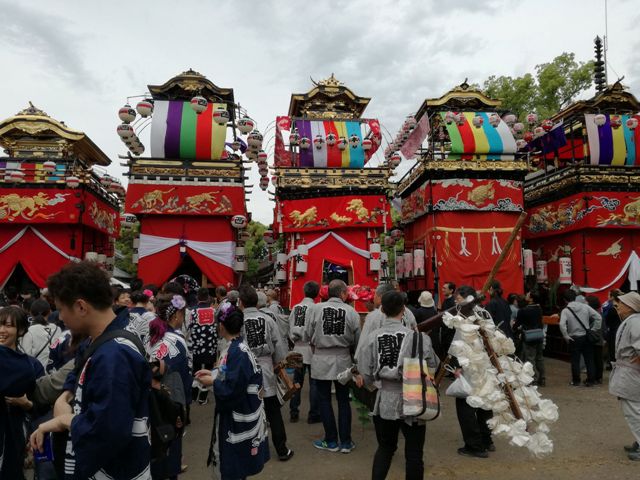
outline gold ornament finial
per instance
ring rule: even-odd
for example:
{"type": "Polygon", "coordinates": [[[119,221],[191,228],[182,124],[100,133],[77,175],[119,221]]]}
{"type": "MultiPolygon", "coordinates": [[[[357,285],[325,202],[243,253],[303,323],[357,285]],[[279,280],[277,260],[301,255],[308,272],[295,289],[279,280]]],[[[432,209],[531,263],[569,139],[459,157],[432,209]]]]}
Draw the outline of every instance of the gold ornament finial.
{"type": "Polygon", "coordinates": [[[47,113],[34,106],[32,102],[30,100],[29,102],[29,107],[26,108],[17,113],[16,115],[26,115],[41,116],[48,117],[47,113]]]}

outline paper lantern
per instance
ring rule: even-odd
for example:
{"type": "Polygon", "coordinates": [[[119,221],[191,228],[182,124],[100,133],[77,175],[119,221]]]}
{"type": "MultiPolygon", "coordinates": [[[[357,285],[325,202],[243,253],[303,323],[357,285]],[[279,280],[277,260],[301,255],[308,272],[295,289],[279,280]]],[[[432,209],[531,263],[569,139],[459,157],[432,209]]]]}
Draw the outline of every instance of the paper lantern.
{"type": "Polygon", "coordinates": [[[622,120],[620,116],[618,115],[612,115],[610,118],[610,123],[612,128],[617,129],[622,125],[622,120]]]}
{"type": "Polygon", "coordinates": [[[80,179],[78,177],[74,176],[70,176],[66,178],[66,185],[70,188],[74,189],[79,187],[80,183],[80,179]]]}
{"type": "Polygon", "coordinates": [[[558,280],[560,284],[568,284],[568,285],[572,284],[572,268],[571,259],[568,257],[561,257],[558,259],[559,267],[559,273],[558,280]]]}
{"type": "Polygon", "coordinates": [[[273,243],[274,242],[273,231],[271,230],[265,230],[265,232],[263,234],[263,239],[265,242],[265,243],[269,245],[273,243]]]}
{"type": "Polygon", "coordinates": [[[411,278],[413,275],[413,264],[414,266],[413,257],[413,253],[411,252],[405,252],[403,255],[404,262],[404,266],[405,278],[411,278]]]}
{"type": "Polygon", "coordinates": [[[227,111],[225,107],[221,106],[217,106],[219,107],[216,107],[213,113],[213,121],[219,125],[226,125],[229,120],[230,116],[228,111],[227,111]]]}
{"type": "Polygon", "coordinates": [[[299,143],[301,149],[308,149],[311,145],[311,140],[307,137],[301,137],[299,143]]]}
{"type": "Polygon", "coordinates": [[[297,253],[295,257],[295,262],[296,273],[306,273],[308,268],[307,260],[308,252],[308,246],[304,244],[300,244],[297,249],[297,253]]]}
{"type": "MultiPolygon", "coordinates": [[[[461,126],[465,123],[465,117],[462,113],[459,113],[455,114],[455,120],[458,125],[461,126]]],[[[405,277],[407,277],[406,273],[406,267],[405,270],[405,277]]]]}
{"type": "Polygon", "coordinates": [[[231,147],[233,151],[238,151],[241,149],[242,145],[238,140],[231,142],[231,147]]]}
{"type": "Polygon", "coordinates": [[[124,213],[120,215],[120,221],[121,227],[126,228],[131,228],[139,223],[137,217],[134,215],[130,213],[124,213]]]}
{"type": "Polygon", "coordinates": [[[238,229],[242,229],[246,227],[247,225],[247,219],[245,216],[241,215],[236,215],[232,217],[231,222],[232,227],[238,229]]]}
{"type": "Polygon", "coordinates": [[[264,176],[260,179],[260,181],[259,185],[262,190],[265,191],[267,190],[269,184],[269,180],[268,177],[264,176]]]}
{"type": "Polygon", "coordinates": [[[287,277],[286,267],[287,263],[287,255],[284,253],[279,253],[276,255],[275,270],[275,280],[279,282],[285,282],[287,277]]]}
{"type": "Polygon", "coordinates": [[[498,126],[501,120],[500,116],[496,113],[492,113],[489,117],[489,124],[494,127],[494,128],[498,126]]]}
{"type": "Polygon", "coordinates": [[[413,252],[413,267],[415,277],[421,277],[425,275],[425,253],[424,249],[415,249],[413,252]]]}
{"type": "Polygon", "coordinates": [[[362,142],[362,146],[365,151],[367,151],[371,149],[373,145],[373,142],[369,139],[364,139],[362,142]]]}
{"type": "Polygon", "coordinates": [[[322,136],[323,135],[317,134],[313,141],[315,148],[319,150],[323,148],[325,141],[324,137],[322,136]]]}
{"type": "Polygon", "coordinates": [[[107,189],[110,193],[116,193],[119,191],[120,187],[119,183],[114,179],[113,180],[108,186],[107,189]]]}
{"type": "Polygon", "coordinates": [[[523,138],[525,142],[530,143],[532,140],[533,142],[534,137],[533,133],[529,131],[527,131],[526,133],[525,131],[523,138]]]}
{"type": "Polygon", "coordinates": [[[42,164],[42,166],[44,171],[48,173],[51,173],[55,171],[56,169],[56,163],[52,161],[47,161],[42,164]]]}
{"type": "Polygon", "coordinates": [[[277,187],[278,179],[279,178],[275,175],[271,177],[271,181],[273,185],[277,187]]]}
{"type": "Polygon", "coordinates": [[[378,243],[371,243],[369,247],[369,269],[372,271],[379,271],[381,267],[381,263],[380,259],[381,253],[381,245],[378,243]]]}
{"type": "Polygon", "coordinates": [[[136,111],[128,104],[126,104],[118,110],[118,115],[121,121],[125,123],[130,123],[134,121],[136,117],[136,111]]]}
{"type": "Polygon", "coordinates": [[[300,136],[297,129],[294,130],[294,131],[290,133],[289,138],[289,142],[290,146],[296,146],[298,145],[300,140],[300,136]]]}
{"type": "Polygon", "coordinates": [[[349,143],[351,147],[355,149],[356,148],[360,145],[360,138],[358,135],[354,134],[349,137],[349,143]]]}
{"type": "Polygon", "coordinates": [[[340,136],[342,137],[339,137],[337,145],[340,150],[345,150],[347,147],[349,143],[346,137],[340,136]]]}
{"type": "Polygon", "coordinates": [[[404,258],[401,254],[397,254],[395,259],[396,275],[396,279],[400,279],[404,278],[404,258]]]}
{"type": "Polygon", "coordinates": [[[482,116],[477,115],[473,117],[472,121],[473,125],[477,128],[481,128],[484,122],[484,120],[482,116]]]}
{"type": "Polygon", "coordinates": [[[131,147],[130,146],[130,150],[134,155],[139,156],[143,153],[144,153],[145,148],[144,145],[140,144],[138,144],[131,147]]]}
{"type": "Polygon", "coordinates": [[[513,114],[506,114],[503,119],[508,126],[511,127],[516,123],[517,119],[517,117],[513,114]]]}
{"type": "Polygon", "coordinates": [[[603,126],[606,122],[606,116],[603,114],[599,113],[594,116],[594,123],[598,126],[603,126]]]}
{"type": "Polygon", "coordinates": [[[519,151],[523,149],[527,146],[527,142],[525,140],[521,139],[520,139],[516,141],[516,145],[519,151]]]}
{"type": "Polygon", "coordinates": [[[531,126],[534,126],[538,121],[538,115],[535,113],[529,113],[528,115],[527,113],[526,119],[527,123],[531,126]]]}
{"type": "Polygon", "coordinates": [[[245,153],[248,159],[253,160],[257,160],[258,156],[260,150],[255,148],[249,148],[245,153]]]}
{"type": "Polygon", "coordinates": [[[135,135],[134,129],[131,125],[124,123],[117,126],[117,134],[122,138],[129,138],[135,135]]]}
{"type": "Polygon", "coordinates": [[[444,117],[445,123],[449,124],[449,125],[456,121],[456,116],[453,112],[449,111],[447,112],[446,112],[444,117]]]}
{"type": "Polygon", "coordinates": [[[249,134],[247,138],[247,141],[248,145],[253,147],[259,150],[261,148],[263,140],[263,136],[262,135],[258,130],[254,129],[249,134]]]}
{"type": "Polygon", "coordinates": [[[136,107],[137,113],[141,115],[141,117],[145,118],[151,115],[153,111],[153,103],[149,100],[143,100],[137,103],[136,107]]]}
{"type": "Polygon", "coordinates": [[[207,99],[201,96],[195,96],[190,100],[191,107],[195,112],[195,113],[199,115],[207,109],[208,103],[207,99]]]}
{"type": "Polygon", "coordinates": [[[238,128],[242,134],[246,134],[250,132],[254,129],[255,125],[255,122],[250,118],[246,116],[244,116],[238,120],[237,125],[238,128]]]}
{"type": "Polygon", "coordinates": [[[329,146],[334,146],[337,142],[337,135],[331,132],[326,136],[326,144],[329,146]]]}
{"type": "Polygon", "coordinates": [[[513,130],[518,134],[523,132],[525,128],[524,124],[520,122],[518,122],[513,125],[513,130]]]}
{"type": "Polygon", "coordinates": [[[400,165],[402,158],[399,153],[394,153],[389,160],[389,165],[392,169],[396,168],[400,165]]]}
{"type": "Polygon", "coordinates": [[[89,251],[87,252],[85,252],[85,260],[88,261],[98,262],[98,254],[97,252],[89,251]]]}
{"type": "Polygon", "coordinates": [[[540,126],[541,127],[536,127],[533,132],[533,134],[534,138],[538,138],[543,136],[545,133],[545,132],[544,128],[540,126]]]}
{"type": "Polygon", "coordinates": [[[635,130],[636,129],[638,125],[638,121],[637,119],[632,117],[627,119],[626,122],[627,127],[631,130],[635,130]]]}
{"type": "Polygon", "coordinates": [[[11,182],[16,183],[22,183],[24,180],[25,173],[20,170],[12,170],[9,174],[9,178],[11,182]]]}
{"type": "Polygon", "coordinates": [[[541,125],[544,131],[546,132],[550,131],[553,127],[553,123],[550,119],[546,119],[542,121],[541,125]]]}
{"type": "Polygon", "coordinates": [[[246,272],[248,269],[245,246],[237,246],[235,249],[233,269],[237,272],[246,272]]]}
{"type": "Polygon", "coordinates": [[[260,150],[257,155],[257,161],[260,162],[264,161],[265,163],[267,160],[268,156],[266,152],[262,150],[260,150]]]}
{"type": "Polygon", "coordinates": [[[523,249],[523,260],[524,276],[531,276],[535,274],[534,265],[533,251],[529,249],[523,249]]]}
{"type": "Polygon", "coordinates": [[[536,279],[538,283],[543,283],[547,281],[548,279],[547,266],[547,262],[544,260],[540,260],[536,261],[536,279]]]}
{"type": "Polygon", "coordinates": [[[268,176],[268,168],[265,164],[265,166],[260,165],[258,171],[261,177],[265,177],[268,176]]]}

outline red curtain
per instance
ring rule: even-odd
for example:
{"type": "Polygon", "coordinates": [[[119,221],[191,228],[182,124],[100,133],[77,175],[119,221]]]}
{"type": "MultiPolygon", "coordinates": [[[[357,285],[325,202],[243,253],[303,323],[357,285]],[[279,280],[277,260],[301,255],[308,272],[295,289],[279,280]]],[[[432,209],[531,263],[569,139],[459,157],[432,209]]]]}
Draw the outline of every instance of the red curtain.
{"type": "MultiPolygon", "coordinates": [[[[234,240],[234,232],[227,217],[190,217],[172,216],[162,217],[150,216],[141,219],[141,233],[151,235],[197,241],[214,242],[229,241],[234,240]]],[[[179,266],[182,259],[177,245],[159,253],[139,259],[138,274],[145,282],[160,285],[166,282],[179,266]]],[[[229,283],[234,283],[234,273],[233,269],[212,260],[198,253],[191,249],[187,248],[188,254],[207,277],[212,284],[219,285],[225,285],[229,283]]]]}

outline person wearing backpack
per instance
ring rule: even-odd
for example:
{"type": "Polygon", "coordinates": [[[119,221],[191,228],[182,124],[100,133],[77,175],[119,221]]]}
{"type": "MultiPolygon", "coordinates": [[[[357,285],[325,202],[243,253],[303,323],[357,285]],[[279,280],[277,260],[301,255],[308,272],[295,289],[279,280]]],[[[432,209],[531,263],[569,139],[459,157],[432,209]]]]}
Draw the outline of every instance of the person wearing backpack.
{"type": "Polygon", "coordinates": [[[406,476],[408,480],[423,478],[424,472],[423,452],[426,434],[425,422],[403,415],[402,367],[404,358],[410,354],[411,340],[414,334],[422,336],[422,353],[430,369],[434,372],[440,362],[432,348],[430,339],[427,334],[416,333],[402,324],[403,312],[405,308],[402,294],[394,290],[382,294],[381,309],[385,317],[381,327],[366,337],[361,337],[363,342],[356,360],[360,374],[356,379],[357,386],[379,384],[373,412],[373,418],[378,446],[374,458],[371,479],[382,480],[386,478],[394,454],[397,448],[399,431],[402,431],[405,441],[406,476]]]}
{"type": "Polygon", "coordinates": [[[151,371],[144,356],[134,342],[122,337],[109,338],[110,333],[122,328],[116,320],[112,307],[111,291],[107,274],[91,261],[68,264],[48,279],[47,285],[63,320],[72,333],[89,336],[98,348],[92,349],[90,344],[87,350],[90,354],[76,377],[75,386],[61,395],[54,406],[54,419],[40,425],[30,438],[32,449],[42,452],[46,433],[69,431],[64,462],[64,478],[70,480],[88,479],[93,477],[117,480],[150,479],[149,402],[151,371]]]}
{"type": "Polygon", "coordinates": [[[53,323],[50,323],[46,320],[50,313],[50,305],[45,299],[36,299],[31,306],[31,325],[20,341],[20,347],[24,353],[39,360],[43,367],[46,367],[49,359],[49,347],[61,333],[60,328],[53,323]]]}

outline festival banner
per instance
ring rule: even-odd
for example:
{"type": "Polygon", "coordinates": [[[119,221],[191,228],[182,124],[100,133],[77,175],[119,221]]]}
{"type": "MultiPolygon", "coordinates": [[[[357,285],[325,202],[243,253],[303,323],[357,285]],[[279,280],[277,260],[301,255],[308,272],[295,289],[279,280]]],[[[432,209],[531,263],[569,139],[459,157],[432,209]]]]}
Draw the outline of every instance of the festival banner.
{"type": "Polygon", "coordinates": [[[426,182],[414,191],[406,198],[402,199],[401,218],[403,223],[408,223],[420,217],[429,211],[431,207],[431,183],[426,182]]]}
{"type": "Polygon", "coordinates": [[[585,119],[591,164],[612,165],[640,165],[640,128],[630,129],[626,121],[633,117],[640,123],[640,115],[615,115],[617,122],[611,123],[613,115],[605,115],[605,124],[598,126],[595,121],[596,114],[586,114],[585,119]]]}
{"type": "Polygon", "coordinates": [[[442,121],[445,125],[451,141],[451,154],[486,154],[488,160],[499,160],[501,154],[515,154],[517,150],[515,139],[506,123],[501,119],[495,128],[489,121],[489,116],[494,112],[461,112],[462,117],[459,123],[454,121],[447,123],[445,119],[447,113],[441,112],[442,121]],[[480,116],[483,121],[479,128],[472,124],[474,116],[480,116]]]}
{"type": "Polygon", "coordinates": [[[130,183],[127,190],[126,203],[126,212],[133,213],[187,215],[207,215],[211,216],[222,215],[226,216],[239,214],[246,215],[244,188],[240,186],[201,185],[195,186],[169,184],[144,184],[130,183]]]}
{"type": "Polygon", "coordinates": [[[286,150],[283,135],[283,130],[289,131],[291,128],[291,118],[287,116],[278,116],[276,120],[275,145],[274,150],[274,163],[276,167],[284,167],[291,166],[291,153],[286,150]]]}
{"type": "Polygon", "coordinates": [[[529,209],[529,219],[524,229],[525,237],[542,237],[584,228],[623,228],[627,227],[637,229],[640,225],[640,194],[627,192],[590,192],[588,196],[583,193],[579,193],[560,200],[529,209]]]}
{"type": "Polygon", "coordinates": [[[431,195],[434,211],[456,211],[460,210],[483,211],[496,211],[517,212],[523,210],[523,186],[522,181],[495,179],[448,179],[444,180],[431,180],[431,195]]]}
{"type": "Polygon", "coordinates": [[[65,189],[42,189],[30,188],[22,189],[3,188],[0,192],[0,223],[24,224],[29,223],[73,223],[78,222],[79,214],[78,206],[79,200],[76,196],[77,190],[65,189]]]}
{"type": "Polygon", "coordinates": [[[277,207],[277,216],[280,220],[283,232],[291,232],[325,230],[332,230],[351,227],[383,227],[385,220],[388,226],[392,225],[389,210],[389,205],[385,197],[381,195],[363,195],[361,196],[344,196],[281,201],[277,207]]]}
{"type": "Polygon", "coordinates": [[[222,107],[226,109],[226,103],[209,103],[205,111],[199,114],[194,111],[189,102],[175,100],[167,101],[155,100],[151,131],[151,155],[155,158],[211,160],[220,160],[223,156],[227,127],[213,121],[213,113],[216,108],[222,107]]]}

